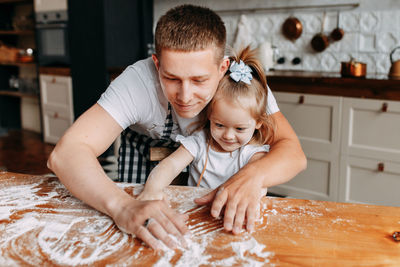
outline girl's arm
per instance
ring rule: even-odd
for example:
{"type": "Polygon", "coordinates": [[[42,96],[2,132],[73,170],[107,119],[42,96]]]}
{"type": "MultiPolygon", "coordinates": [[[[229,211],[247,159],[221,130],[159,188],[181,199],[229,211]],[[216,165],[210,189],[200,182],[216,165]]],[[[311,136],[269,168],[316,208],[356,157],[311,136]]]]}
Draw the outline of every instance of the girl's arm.
{"type": "Polygon", "coordinates": [[[170,155],[161,161],[150,173],[146,183],[144,189],[138,197],[138,199],[145,200],[154,200],[163,198],[163,189],[170,184],[177,175],[188,165],[192,162],[194,158],[190,152],[182,145],[170,155]]]}

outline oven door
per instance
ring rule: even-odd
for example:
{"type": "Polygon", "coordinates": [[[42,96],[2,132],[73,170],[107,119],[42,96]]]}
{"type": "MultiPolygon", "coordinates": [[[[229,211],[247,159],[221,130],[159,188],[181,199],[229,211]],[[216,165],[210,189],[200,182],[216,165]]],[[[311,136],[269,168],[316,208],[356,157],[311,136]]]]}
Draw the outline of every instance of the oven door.
{"type": "Polygon", "coordinates": [[[55,24],[38,24],[36,25],[38,52],[38,61],[40,66],[57,65],[69,65],[70,61],[68,43],[68,32],[67,23],[59,23],[55,24]]]}

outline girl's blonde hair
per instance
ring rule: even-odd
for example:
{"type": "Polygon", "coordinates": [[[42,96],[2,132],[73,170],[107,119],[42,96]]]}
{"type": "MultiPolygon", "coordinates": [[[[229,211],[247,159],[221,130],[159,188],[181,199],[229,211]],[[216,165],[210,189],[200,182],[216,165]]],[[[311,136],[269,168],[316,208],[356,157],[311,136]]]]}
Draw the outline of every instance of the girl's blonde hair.
{"type": "Polygon", "coordinates": [[[222,98],[230,100],[248,110],[257,123],[261,123],[261,127],[255,130],[253,137],[249,143],[262,145],[273,142],[276,126],[271,116],[267,112],[267,104],[268,90],[266,77],[261,64],[257,57],[257,50],[253,50],[248,46],[229,58],[231,63],[234,61],[238,63],[242,60],[245,64],[251,68],[252,79],[250,85],[242,81],[236,82],[230,76],[230,71],[228,70],[220,81],[215,95],[208,105],[205,112],[202,115],[198,127],[194,130],[198,130],[204,128],[209,128],[209,124],[208,119],[212,111],[213,105],[215,102],[222,98]],[[251,105],[245,106],[239,101],[243,98],[249,98],[254,100],[251,105]]]}

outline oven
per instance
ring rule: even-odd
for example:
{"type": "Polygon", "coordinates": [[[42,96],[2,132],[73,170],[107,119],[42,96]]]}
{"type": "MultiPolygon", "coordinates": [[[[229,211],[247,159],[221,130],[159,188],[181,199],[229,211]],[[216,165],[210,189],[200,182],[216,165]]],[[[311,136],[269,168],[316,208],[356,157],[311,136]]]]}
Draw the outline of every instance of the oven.
{"type": "Polygon", "coordinates": [[[37,55],[39,66],[69,66],[70,62],[68,39],[68,18],[66,10],[62,10],[58,11],[51,11],[36,13],[36,25],[37,55]]]}

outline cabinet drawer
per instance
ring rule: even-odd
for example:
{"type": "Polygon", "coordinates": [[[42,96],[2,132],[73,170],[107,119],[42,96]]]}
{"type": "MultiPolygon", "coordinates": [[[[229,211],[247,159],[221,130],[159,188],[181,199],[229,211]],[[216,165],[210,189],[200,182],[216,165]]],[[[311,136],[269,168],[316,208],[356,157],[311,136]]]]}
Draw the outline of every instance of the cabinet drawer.
{"type": "Polygon", "coordinates": [[[61,112],[67,112],[71,114],[73,113],[72,96],[72,81],[71,77],[60,76],[52,75],[48,75],[40,74],[40,82],[41,96],[42,106],[44,109],[48,108],[52,108],[53,110],[57,110],[61,112]]]}
{"type": "Polygon", "coordinates": [[[321,96],[305,94],[285,93],[280,92],[274,94],[281,111],[294,129],[298,136],[304,150],[305,151],[312,151],[320,153],[333,153],[338,154],[340,147],[340,124],[341,116],[340,112],[341,106],[341,97],[321,96]]]}
{"type": "Polygon", "coordinates": [[[308,199],[321,200],[337,201],[338,173],[339,166],[338,165],[338,160],[334,161],[328,159],[326,160],[320,157],[314,157],[311,155],[307,155],[307,169],[299,174],[287,183],[269,188],[269,192],[292,197],[308,199]]]}
{"type": "Polygon", "coordinates": [[[44,110],[43,111],[43,116],[44,140],[45,142],[55,144],[63,135],[67,129],[71,126],[73,122],[73,118],[64,113],[60,113],[56,111],[54,111],[50,109],[44,110]]]}
{"type": "Polygon", "coordinates": [[[372,100],[349,98],[344,98],[343,105],[343,136],[342,149],[343,153],[348,155],[397,161],[400,162],[400,102],[394,101],[372,100]]]}
{"type": "Polygon", "coordinates": [[[340,201],[383,205],[396,206],[400,206],[400,196],[399,192],[400,184],[400,164],[387,161],[381,161],[370,159],[348,156],[350,157],[343,157],[341,164],[340,187],[340,201]]]}

